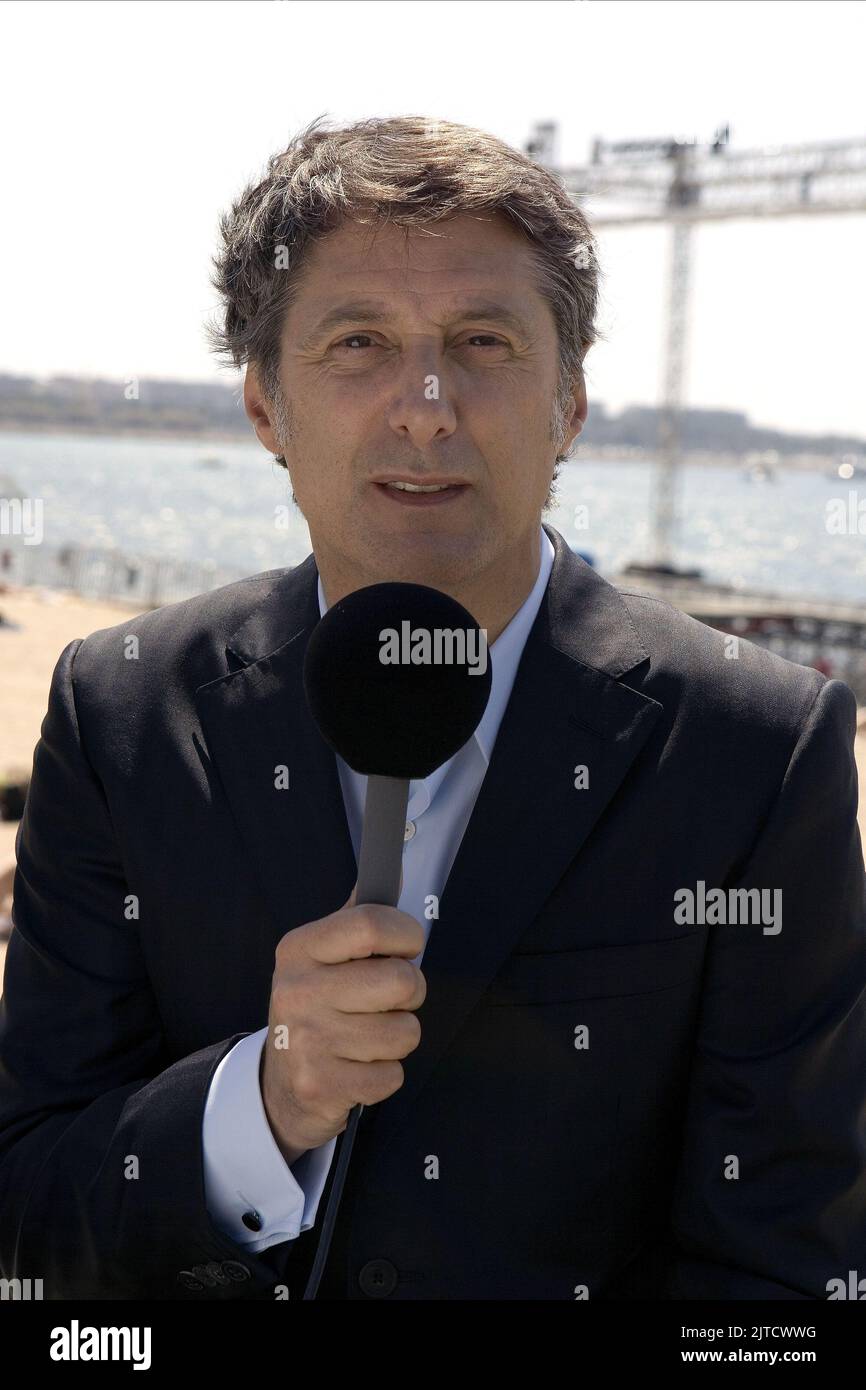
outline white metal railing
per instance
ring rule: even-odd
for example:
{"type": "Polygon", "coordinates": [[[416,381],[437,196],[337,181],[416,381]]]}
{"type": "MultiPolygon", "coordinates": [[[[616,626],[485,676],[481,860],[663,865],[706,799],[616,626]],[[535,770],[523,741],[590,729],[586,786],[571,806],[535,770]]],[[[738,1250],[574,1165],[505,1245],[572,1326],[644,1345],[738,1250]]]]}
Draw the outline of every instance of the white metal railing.
{"type": "Polygon", "coordinates": [[[72,592],[84,597],[121,601],[147,608],[181,600],[229,583],[257,572],[254,566],[247,571],[220,566],[213,560],[196,561],[153,556],[143,556],[93,547],[28,545],[0,535],[0,584],[30,587],[44,587],[72,592]]]}

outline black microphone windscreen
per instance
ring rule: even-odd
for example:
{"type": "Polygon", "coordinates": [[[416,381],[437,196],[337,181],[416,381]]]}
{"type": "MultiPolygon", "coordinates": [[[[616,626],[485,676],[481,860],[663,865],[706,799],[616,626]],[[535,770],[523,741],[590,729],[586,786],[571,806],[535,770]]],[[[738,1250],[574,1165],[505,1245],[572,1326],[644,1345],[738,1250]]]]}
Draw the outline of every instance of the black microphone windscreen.
{"type": "Polygon", "coordinates": [[[359,774],[411,779],[425,778],[455,754],[473,734],[486,708],[493,679],[485,636],[470,613],[448,595],[427,586],[403,583],[382,583],[358,589],[330,607],[311,634],[304,661],[304,685],[309,708],[326,742],[359,774]]]}

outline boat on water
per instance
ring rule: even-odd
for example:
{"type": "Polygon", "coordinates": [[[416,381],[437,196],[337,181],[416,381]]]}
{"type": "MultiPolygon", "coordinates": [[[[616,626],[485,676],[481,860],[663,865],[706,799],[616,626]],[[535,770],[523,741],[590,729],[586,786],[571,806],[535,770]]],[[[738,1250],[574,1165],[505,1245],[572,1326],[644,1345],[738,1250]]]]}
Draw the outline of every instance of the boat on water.
{"type": "Polygon", "coordinates": [[[746,481],[754,483],[772,483],[777,481],[776,470],[766,463],[757,462],[744,466],[740,476],[746,481]]]}
{"type": "Polygon", "coordinates": [[[827,476],[834,481],[856,481],[866,482],[866,460],[861,459],[854,455],[845,455],[840,461],[833,464],[827,476]]]}

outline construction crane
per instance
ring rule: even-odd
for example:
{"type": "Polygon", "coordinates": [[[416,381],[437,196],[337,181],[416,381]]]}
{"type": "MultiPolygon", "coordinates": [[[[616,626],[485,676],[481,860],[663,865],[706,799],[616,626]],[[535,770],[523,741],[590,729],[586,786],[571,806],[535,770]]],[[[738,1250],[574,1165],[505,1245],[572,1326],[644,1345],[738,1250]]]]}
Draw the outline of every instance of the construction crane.
{"type": "Polygon", "coordinates": [[[676,576],[672,552],[678,471],[682,460],[681,421],[687,354],[692,237],[696,223],[732,219],[834,214],[866,211],[866,138],[735,151],[730,148],[730,126],[721,126],[707,145],[672,137],[613,142],[594,139],[590,165],[561,169],[556,164],[557,123],[547,120],[536,125],[523,151],[561,176],[569,193],[590,219],[593,229],[668,223],[671,229],[657,471],[654,492],[651,565],[632,565],[630,570],[676,576]]]}

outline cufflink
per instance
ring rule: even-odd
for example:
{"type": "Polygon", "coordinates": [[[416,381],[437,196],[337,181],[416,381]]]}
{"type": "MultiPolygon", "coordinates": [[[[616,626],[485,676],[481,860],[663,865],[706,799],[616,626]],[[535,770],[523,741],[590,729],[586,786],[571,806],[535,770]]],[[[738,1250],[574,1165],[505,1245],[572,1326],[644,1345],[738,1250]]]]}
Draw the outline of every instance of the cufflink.
{"type": "Polygon", "coordinates": [[[244,1225],[252,1231],[260,1231],[263,1223],[259,1213],[254,1210],[249,1210],[243,1214],[242,1219],[244,1225]]]}

